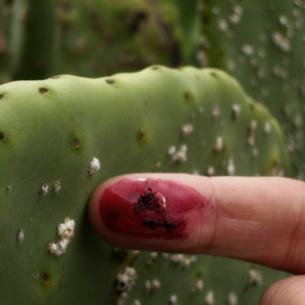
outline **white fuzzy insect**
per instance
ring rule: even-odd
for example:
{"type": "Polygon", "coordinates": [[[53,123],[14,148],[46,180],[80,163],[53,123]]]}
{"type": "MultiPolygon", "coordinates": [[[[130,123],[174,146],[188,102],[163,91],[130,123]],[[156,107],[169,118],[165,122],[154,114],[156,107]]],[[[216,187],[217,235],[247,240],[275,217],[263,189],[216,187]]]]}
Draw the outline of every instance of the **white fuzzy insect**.
{"type": "Polygon", "coordinates": [[[25,234],[23,229],[19,229],[17,232],[16,237],[16,239],[18,243],[22,243],[24,241],[25,235],[25,234]]]}
{"type": "Polygon", "coordinates": [[[74,235],[75,227],[75,221],[67,217],[68,218],[65,218],[64,222],[59,224],[57,227],[57,241],[48,244],[47,249],[50,253],[56,256],[59,256],[63,255],[66,251],[69,244],[71,240],[74,235]]]}
{"type": "Polygon", "coordinates": [[[181,128],[181,136],[184,138],[188,137],[192,132],[193,132],[194,128],[193,124],[189,123],[182,125],[181,128]]]}
{"type": "Polygon", "coordinates": [[[99,159],[95,157],[93,157],[90,161],[88,171],[89,176],[90,176],[99,171],[101,167],[99,159]]]}
{"type": "Polygon", "coordinates": [[[61,188],[61,182],[59,181],[55,181],[53,184],[53,192],[56,194],[60,192],[61,188]]]}
{"type": "Polygon", "coordinates": [[[58,236],[62,239],[70,239],[74,236],[75,222],[76,221],[69,219],[71,218],[65,218],[64,223],[59,224],[58,227],[58,236]]]}
{"type": "Polygon", "coordinates": [[[122,294],[122,293],[129,292],[135,283],[137,277],[137,273],[135,269],[131,267],[126,267],[122,272],[117,275],[116,280],[116,288],[118,292],[122,294]]]}

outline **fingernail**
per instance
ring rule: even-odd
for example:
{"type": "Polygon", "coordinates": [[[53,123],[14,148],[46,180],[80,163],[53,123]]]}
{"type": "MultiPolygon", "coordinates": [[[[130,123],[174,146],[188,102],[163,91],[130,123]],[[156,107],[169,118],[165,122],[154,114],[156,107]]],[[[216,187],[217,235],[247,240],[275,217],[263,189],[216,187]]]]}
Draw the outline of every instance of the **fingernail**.
{"type": "Polygon", "coordinates": [[[188,237],[193,225],[198,223],[202,210],[205,206],[205,200],[201,194],[189,186],[185,185],[169,180],[146,178],[138,179],[123,179],[109,186],[104,190],[99,199],[99,217],[105,228],[110,232],[122,235],[135,236],[143,238],[174,239],[184,239],[188,237]]]}

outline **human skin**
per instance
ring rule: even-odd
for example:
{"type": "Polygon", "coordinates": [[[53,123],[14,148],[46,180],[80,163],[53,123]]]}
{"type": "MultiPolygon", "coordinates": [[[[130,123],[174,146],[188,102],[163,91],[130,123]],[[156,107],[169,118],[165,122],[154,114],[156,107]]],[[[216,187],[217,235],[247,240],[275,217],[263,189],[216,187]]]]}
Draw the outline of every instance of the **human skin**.
{"type": "Polygon", "coordinates": [[[266,291],[261,300],[260,305],[305,304],[305,267],[305,182],[284,178],[266,177],[262,178],[234,177],[207,177],[182,174],[133,174],[113,178],[102,183],[93,193],[89,206],[89,213],[92,224],[100,236],[112,245],[133,249],[186,253],[206,254],[229,257],[248,261],[291,272],[299,275],[277,282],[266,291]],[[129,208],[130,216],[135,218],[134,227],[128,230],[119,230],[105,221],[110,217],[103,217],[105,211],[109,212],[109,208],[112,212],[119,212],[126,213],[129,208]],[[152,211],[144,209],[142,204],[149,188],[153,195],[149,197],[158,208],[152,211]],[[184,212],[180,214],[170,206],[172,198],[184,212]],[[163,225],[169,220],[178,224],[184,224],[179,227],[163,225]],[[131,198],[126,189],[136,192],[131,198]],[[162,204],[168,200],[169,206],[162,204]],[[128,186],[124,191],[123,185],[128,186]],[[138,207],[132,211],[133,206],[138,207]]]}

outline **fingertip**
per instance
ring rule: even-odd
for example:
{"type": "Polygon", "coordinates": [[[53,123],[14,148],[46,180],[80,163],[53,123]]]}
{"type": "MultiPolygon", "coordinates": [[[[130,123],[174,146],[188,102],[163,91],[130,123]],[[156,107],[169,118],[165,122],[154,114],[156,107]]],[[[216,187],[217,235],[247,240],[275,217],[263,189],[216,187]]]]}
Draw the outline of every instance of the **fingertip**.
{"type": "Polygon", "coordinates": [[[142,174],[140,175],[131,175],[115,177],[102,183],[92,194],[89,205],[89,216],[92,224],[98,234],[106,241],[115,246],[132,249],[162,251],[174,252],[180,250],[186,252],[189,245],[193,245],[194,233],[196,230],[192,227],[201,223],[201,211],[205,206],[205,201],[203,196],[193,188],[189,186],[176,181],[174,175],[169,176],[161,174],[160,175],[142,174]]]}
{"type": "Polygon", "coordinates": [[[107,180],[102,183],[95,189],[91,195],[89,202],[88,209],[89,219],[93,227],[99,236],[110,243],[113,243],[111,235],[109,239],[109,233],[102,220],[101,221],[100,212],[101,198],[105,190],[108,187],[113,184],[118,180],[123,179],[121,178],[123,177],[119,176],[117,177],[111,178],[107,180]]]}
{"type": "Polygon", "coordinates": [[[305,276],[300,274],[299,276],[295,276],[283,279],[270,286],[265,292],[262,297],[259,304],[262,305],[287,305],[285,304],[301,305],[305,304],[305,292],[304,294],[305,276]]]}

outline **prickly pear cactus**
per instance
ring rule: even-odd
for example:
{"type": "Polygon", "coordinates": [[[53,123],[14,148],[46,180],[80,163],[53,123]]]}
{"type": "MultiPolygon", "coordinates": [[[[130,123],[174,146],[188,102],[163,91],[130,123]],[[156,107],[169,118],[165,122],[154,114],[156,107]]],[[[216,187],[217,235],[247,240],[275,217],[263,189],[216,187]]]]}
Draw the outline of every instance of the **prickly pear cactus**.
{"type": "Polygon", "coordinates": [[[153,66],[138,73],[117,75],[95,79],[89,79],[66,75],[57,76],[43,81],[19,81],[0,86],[0,216],[0,278],[1,300],[6,305],[27,304],[187,304],[238,304],[256,304],[265,286],[284,276],[284,273],[238,261],[209,257],[151,253],[114,249],[99,239],[89,224],[86,207],[91,191],[106,178],[125,173],[154,171],[205,174],[254,175],[287,174],[289,170],[288,158],[284,147],[282,134],[277,122],[264,107],[248,97],[235,80],[224,73],[213,69],[202,70],[190,67],[174,70],[159,66],[153,66]]]}
{"type": "Polygon", "coordinates": [[[305,126],[304,122],[305,110],[305,71],[304,67],[305,61],[304,47],[305,43],[305,34],[304,30],[305,10],[304,1],[298,0],[288,1],[267,0],[231,1],[212,0],[214,1],[201,1],[199,6],[201,22],[201,44],[198,50],[197,57],[201,59],[203,66],[217,67],[227,71],[235,76],[252,96],[265,104],[280,121],[286,135],[286,145],[290,153],[292,166],[292,177],[305,180],[305,165],[304,157],[305,145],[305,126]]]}

